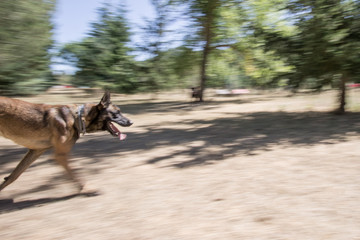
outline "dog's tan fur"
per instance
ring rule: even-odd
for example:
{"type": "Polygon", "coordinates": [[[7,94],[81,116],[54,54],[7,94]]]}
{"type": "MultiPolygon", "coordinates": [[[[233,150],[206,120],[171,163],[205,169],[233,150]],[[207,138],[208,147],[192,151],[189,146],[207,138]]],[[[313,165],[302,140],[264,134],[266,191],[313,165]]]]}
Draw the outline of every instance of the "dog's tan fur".
{"type": "Polygon", "coordinates": [[[109,92],[106,92],[101,100],[99,104],[84,104],[81,109],[76,105],[57,105],[35,104],[15,99],[0,97],[0,136],[10,139],[16,143],[29,149],[27,153],[10,175],[6,177],[4,182],[0,186],[0,191],[13,182],[43,153],[48,149],[53,148],[56,162],[64,168],[71,179],[76,182],[80,192],[83,188],[83,183],[74,175],[68,164],[68,159],[70,151],[83,130],[81,125],[84,125],[86,132],[91,132],[107,130],[114,135],[116,135],[108,126],[110,122],[114,122],[122,126],[129,126],[133,123],[128,119],[122,116],[119,108],[115,105],[111,104],[109,92]]]}

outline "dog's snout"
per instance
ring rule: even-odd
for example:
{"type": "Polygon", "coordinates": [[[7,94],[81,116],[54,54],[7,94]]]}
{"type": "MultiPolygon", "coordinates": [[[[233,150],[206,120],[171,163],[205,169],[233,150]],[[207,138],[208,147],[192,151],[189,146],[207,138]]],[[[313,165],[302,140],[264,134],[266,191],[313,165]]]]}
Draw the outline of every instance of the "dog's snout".
{"type": "Polygon", "coordinates": [[[133,123],[134,122],[129,119],[124,117],[123,117],[121,121],[121,124],[119,124],[125,127],[128,127],[132,125],[133,123]]]}

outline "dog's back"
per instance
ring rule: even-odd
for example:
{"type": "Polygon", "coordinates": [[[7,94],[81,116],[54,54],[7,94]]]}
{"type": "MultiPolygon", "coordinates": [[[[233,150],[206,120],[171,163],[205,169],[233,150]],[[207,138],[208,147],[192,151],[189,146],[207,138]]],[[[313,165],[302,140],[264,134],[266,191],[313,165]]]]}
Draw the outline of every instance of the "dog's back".
{"type": "Polygon", "coordinates": [[[29,103],[21,100],[4,97],[0,97],[0,135],[13,141],[18,144],[26,147],[30,149],[36,149],[49,148],[52,146],[51,141],[52,136],[51,125],[53,115],[58,112],[57,108],[61,108],[61,105],[50,105],[29,103]]]}

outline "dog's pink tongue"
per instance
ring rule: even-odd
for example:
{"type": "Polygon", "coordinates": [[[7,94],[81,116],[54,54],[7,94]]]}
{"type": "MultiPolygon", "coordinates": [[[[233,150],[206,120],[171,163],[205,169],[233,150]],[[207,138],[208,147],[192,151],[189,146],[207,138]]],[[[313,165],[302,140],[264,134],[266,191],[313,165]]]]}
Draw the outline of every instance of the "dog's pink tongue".
{"type": "Polygon", "coordinates": [[[122,133],[121,132],[118,127],[117,124],[111,123],[110,122],[112,130],[116,132],[117,136],[118,136],[120,141],[124,140],[126,139],[127,135],[122,133]]]}
{"type": "Polygon", "coordinates": [[[125,134],[119,133],[119,140],[121,141],[126,139],[127,135],[125,134]]]}

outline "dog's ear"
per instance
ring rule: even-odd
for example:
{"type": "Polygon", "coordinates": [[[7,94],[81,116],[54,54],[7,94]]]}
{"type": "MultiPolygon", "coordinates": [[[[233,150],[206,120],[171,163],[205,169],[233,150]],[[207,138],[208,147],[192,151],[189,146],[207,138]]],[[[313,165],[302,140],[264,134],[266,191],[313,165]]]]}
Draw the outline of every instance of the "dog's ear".
{"type": "Polygon", "coordinates": [[[98,105],[99,108],[107,108],[111,103],[110,96],[110,92],[108,91],[106,91],[103,96],[99,104],[98,105]]]}

